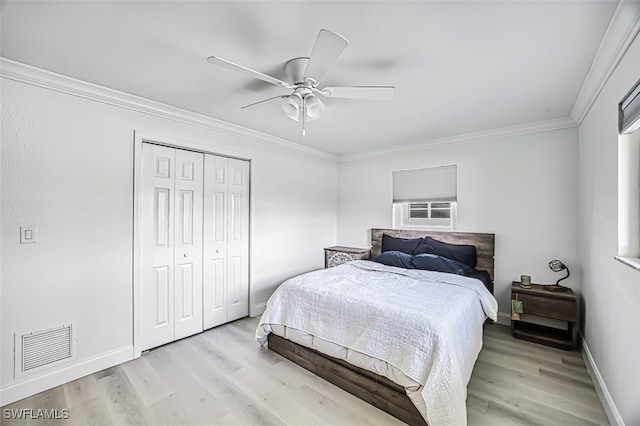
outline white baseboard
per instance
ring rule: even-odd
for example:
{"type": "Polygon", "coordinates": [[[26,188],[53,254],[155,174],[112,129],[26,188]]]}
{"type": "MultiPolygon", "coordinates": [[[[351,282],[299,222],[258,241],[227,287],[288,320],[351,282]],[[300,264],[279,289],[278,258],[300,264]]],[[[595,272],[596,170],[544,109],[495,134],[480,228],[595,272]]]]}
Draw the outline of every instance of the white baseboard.
{"type": "MultiPolygon", "coordinates": [[[[4,387],[0,388],[0,406],[4,406],[11,403],[27,397],[77,379],[96,372],[133,359],[133,346],[126,346],[76,363],[64,365],[54,370],[49,371],[30,377],[25,377],[15,381],[4,387]]],[[[66,407],[58,407],[61,409],[66,407]]]]}
{"type": "Polygon", "coordinates": [[[266,309],[266,302],[264,302],[262,303],[256,304],[253,309],[250,316],[253,317],[259,316],[263,314],[266,309]]]}
{"type": "Polygon", "coordinates": [[[626,426],[611,396],[592,356],[585,339],[581,334],[582,348],[582,354],[585,364],[594,384],[595,389],[602,404],[608,419],[612,426],[626,426]]]}
{"type": "Polygon", "coordinates": [[[509,313],[499,312],[498,311],[497,318],[497,323],[502,325],[509,326],[511,325],[511,316],[509,313]]]}

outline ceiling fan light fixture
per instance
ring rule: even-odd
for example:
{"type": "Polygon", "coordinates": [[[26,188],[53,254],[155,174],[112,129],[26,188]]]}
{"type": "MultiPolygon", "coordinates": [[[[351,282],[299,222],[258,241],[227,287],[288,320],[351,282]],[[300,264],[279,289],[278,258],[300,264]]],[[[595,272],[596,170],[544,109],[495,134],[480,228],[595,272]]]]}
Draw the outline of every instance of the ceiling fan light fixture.
{"type": "Polygon", "coordinates": [[[299,113],[301,105],[301,97],[294,93],[286,98],[285,102],[282,105],[282,109],[286,116],[286,117],[291,119],[295,121],[299,121],[299,113]]]}
{"type": "Polygon", "coordinates": [[[310,94],[304,98],[306,106],[306,115],[309,120],[311,120],[319,118],[324,108],[323,103],[319,100],[317,96],[310,94]]]}

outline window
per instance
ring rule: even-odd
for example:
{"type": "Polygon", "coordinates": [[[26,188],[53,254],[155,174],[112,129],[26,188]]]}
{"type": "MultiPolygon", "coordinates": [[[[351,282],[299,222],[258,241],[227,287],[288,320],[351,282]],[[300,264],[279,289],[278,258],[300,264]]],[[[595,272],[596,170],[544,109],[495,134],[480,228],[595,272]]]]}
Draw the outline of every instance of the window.
{"type": "Polygon", "coordinates": [[[640,270],[640,188],[638,184],[640,180],[640,81],[638,81],[622,100],[619,104],[618,171],[618,255],[617,259],[635,268],[640,270]]]}
{"type": "Polygon", "coordinates": [[[433,168],[393,172],[393,223],[395,228],[410,228],[415,227],[426,228],[453,229],[455,222],[457,203],[457,167],[453,165],[433,168]]]}
{"type": "Polygon", "coordinates": [[[455,216],[455,211],[456,203],[448,201],[444,202],[436,202],[404,203],[394,203],[394,227],[399,228],[415,227],[436,228],[452,229],[455,216]]]}
{"type": "Polygon", "coordinates": [[[432,217],[429,214],[431,203],[409,203],[409,218],[413,219],[428,218],[432,217]]]}

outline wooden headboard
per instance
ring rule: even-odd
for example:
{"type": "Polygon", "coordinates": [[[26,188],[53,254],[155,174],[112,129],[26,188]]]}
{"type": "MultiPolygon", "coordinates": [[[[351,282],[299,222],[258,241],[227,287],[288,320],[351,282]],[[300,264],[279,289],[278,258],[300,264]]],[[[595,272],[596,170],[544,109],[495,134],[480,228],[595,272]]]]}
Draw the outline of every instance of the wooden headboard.
{"type": "Polygon", "coordinates": [[[440,241],[453,244],[460,244],[475,245],[478,259],[476,270],[483,270],[488,272],[493,282],[494,280],[494,264],[495,242],[495,235],[487,233],[444,232],[415,230],[381,229],[371,229],[371,242],[372,246],[371,257],[373,258],[381,253],[383,234],[399,238],[423,238],[429,236],[440,241]]]}

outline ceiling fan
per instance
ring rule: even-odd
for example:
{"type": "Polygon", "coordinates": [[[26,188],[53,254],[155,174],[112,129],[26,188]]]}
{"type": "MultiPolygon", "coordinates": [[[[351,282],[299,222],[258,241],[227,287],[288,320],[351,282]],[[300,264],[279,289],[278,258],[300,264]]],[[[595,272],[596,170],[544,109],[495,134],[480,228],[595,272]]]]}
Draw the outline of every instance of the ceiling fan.
{"type": "Polygon", "coordinates": [[[273,77],[215,56],[211,56],[206,59],[212,64],[227,68],[292,91],[291,93],[272,97],[241,107],[243,109],[251,109],[263,106],[267,103],[284,99],[281,106],[287,118],[302,122],[302,135],[305,136],[305,123],[321,117],[326,107],[319,97],[373,100],[389,100],[394,96],[395,86],[343,86],[318,88],[320,79],[324,76],[330,67],[347,47],[349,43],[343,36],[321,28],[310,56],[291,59],[285,65],[285,71],[291,83],[273,77]]]}

